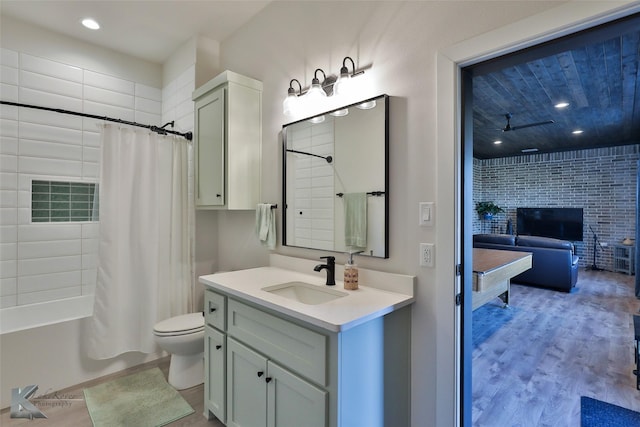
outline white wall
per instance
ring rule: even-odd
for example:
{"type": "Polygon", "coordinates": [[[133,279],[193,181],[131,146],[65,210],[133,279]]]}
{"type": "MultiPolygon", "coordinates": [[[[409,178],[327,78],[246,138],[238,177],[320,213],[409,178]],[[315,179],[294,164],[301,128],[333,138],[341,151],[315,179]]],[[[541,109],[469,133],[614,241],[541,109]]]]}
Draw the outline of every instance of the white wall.
{"type": "MultiPolygon", "coordinates": [[[[281,201],[281,125],[289,121],[282,115],[281,106],[290,78],[296,78],[308,87],[314,69],[319,67],[331,74],[338,73],[344,55],[352,56],[358,66],[371,65],[364,76],[371,81],[370,89],[362,98],[385,93],[390,95],[390,144],[391,148],[390,217],[390,256],[389,260],[358,258],[359,265],[364,268],[417,275],[417,301],[413,309],[412,390],[412,426],[451,426],[455,407],[453,273],[453,240],[455,236],[454,205],[455,178],[453,168],[455,147],[439,147],[437,137],[437,52],[441,49],[551,7],[558,6],[557,2],[517,2],[273,2],[240,30],[221,44],[221,66],[263,80],[263,159],[262,194],[266,201],[281,201]],[[436,228],[420,228],[417,224],[418,201],[448,200],[449,204],[437,206],[436,228]],[[418,267],[418,242],[436,242],[436,248],[447,248],[447,253],[435,251],[438,270],[418,267]],[[440,200],[438,192],[443,189],[448,193],[440,200]],[[436,274],[446,279],[436,282],[436,274]]],[[[250,219],[230,215],[221,219],[228,234],[251,227],[250,219]]],[[[275,252],[314,259],[321,256],[322,252],[278,246],[275,252]]],[[[236,267],[251,267],[259,257],[260,249],[254,242],[243,260],[234,260],[236,267]]],[[[224,253],[219,253],[220,266],[233,263],[224,253]]],[[[347,257],[341,256],[338,261],[343,263],[347,257]]],[[[225,241],[227,246],[233,246],[232,241],[225,241]]],[[[453,107],[445,113],[455,113],[453,107]]]]}

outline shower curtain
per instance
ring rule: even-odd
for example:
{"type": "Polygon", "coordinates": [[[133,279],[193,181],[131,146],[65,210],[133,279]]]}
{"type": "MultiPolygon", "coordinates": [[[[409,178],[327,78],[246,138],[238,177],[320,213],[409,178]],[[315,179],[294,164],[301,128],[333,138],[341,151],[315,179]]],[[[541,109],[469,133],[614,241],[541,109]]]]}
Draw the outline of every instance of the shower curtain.
{"type": "Polygon", "coordinates": [[[99,192],[99,235],[97,277],[94,311],[88,338],[88,355],[95,359],[111,358],[122,353],[134,351],[148,353],[156,351],[152,329],[158,321],[190,311],[192,283],[189,229],[189,218],[193,214],[188,194],[188,161],[190,145],[185,139],[109,124],[102,128],[101,160],[99,192]]]}

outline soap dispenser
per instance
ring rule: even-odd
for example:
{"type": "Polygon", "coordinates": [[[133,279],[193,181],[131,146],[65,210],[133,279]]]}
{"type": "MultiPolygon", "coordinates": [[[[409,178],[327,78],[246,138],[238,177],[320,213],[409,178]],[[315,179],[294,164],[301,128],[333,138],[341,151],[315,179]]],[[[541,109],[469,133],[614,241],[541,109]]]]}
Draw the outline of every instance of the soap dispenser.
{"type": "Polygon", "coordinates": [[[349,290],[354,290],[358,289],[358,269],[356,265],[353,260],[353,255],[363,252],[359,251],[357,252],[349,252],[349,258],[346,263],[344,269],[344,289],[349,290]]]}

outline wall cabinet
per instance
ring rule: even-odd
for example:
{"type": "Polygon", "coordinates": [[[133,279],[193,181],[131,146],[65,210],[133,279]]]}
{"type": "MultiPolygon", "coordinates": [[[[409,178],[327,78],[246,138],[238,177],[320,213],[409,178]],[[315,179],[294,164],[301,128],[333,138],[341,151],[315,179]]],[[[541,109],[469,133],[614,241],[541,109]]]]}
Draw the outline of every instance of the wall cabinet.
{"type": "Polygon", "coordinates": [[[229,71],[225,71],[193,92],[192,98],[195,104],[195,178],[196,207],[200,209],[218,209],[241,210],[254,209],[260,200],[260,169],[262,129],[262,82],[229,71]]]}
{"type": "Polygon", "coordinates": [[[209,289],[205,291],[206,344],[205,349],[205,417],[215,416],[229,427],[349,427],[359,425],[370,427],[401,427],[409,425],[410,307],[405,307],[342,332],[335,333],[226,293],[209,289]]]}

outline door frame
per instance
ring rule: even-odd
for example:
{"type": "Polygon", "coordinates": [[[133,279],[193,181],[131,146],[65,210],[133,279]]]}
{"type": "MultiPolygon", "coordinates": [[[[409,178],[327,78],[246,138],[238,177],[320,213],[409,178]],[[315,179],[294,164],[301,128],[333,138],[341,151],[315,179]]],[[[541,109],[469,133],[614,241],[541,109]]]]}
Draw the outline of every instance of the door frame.
{"type": "MultiPolygon", "coordinates": [[[[471,259],[472,237],[471,227],[472,203],[472,182],[468,176],[472,153],[468,125],[465,131],[464,122],[462,83],[462,68],[627,16],[640,12],[640,1],[606,2],[580,2],[570,1],[559,6],[444,49],[437,54],[437,112],[438,161],[439,167],[438,192],[437,202],[440,207],[452,206],[450,226],[437,231],[437,243],[452,251],[454,258],[454,266],[461,266],[453,272],[453,297],[461,295],[461,305],[454,305],[453,320],[453,339],[454,363],[453,370],[454,396],[438,395],[436,420],[453,419],[456,426],[471,427],[472,410],[471,401],[471,297],[471,279],[471,259]],[[462,133],[467,132],[467,139],[462,133]]],[[[437,273],[438,283],[452,283],[451,268],[438,268],[437,273]]],[[[439,355],[446,359],[452,348],[439,346],[439,355]]]]}

